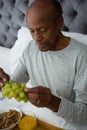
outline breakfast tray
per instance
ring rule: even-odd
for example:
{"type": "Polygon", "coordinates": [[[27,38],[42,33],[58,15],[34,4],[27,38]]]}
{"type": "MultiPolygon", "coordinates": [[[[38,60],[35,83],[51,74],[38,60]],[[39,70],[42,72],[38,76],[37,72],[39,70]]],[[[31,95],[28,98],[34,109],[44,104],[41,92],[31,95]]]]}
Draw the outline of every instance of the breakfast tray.
{"type": "MultiPolygon", "coordinates": [[[[37,130],[64,130],[60,128],[52,125],[48,123],[42,121],[38,119],[37,120],[37,130]]],[[[12,130],[19,130],[18,126],[17,126],[12,130]]]]}

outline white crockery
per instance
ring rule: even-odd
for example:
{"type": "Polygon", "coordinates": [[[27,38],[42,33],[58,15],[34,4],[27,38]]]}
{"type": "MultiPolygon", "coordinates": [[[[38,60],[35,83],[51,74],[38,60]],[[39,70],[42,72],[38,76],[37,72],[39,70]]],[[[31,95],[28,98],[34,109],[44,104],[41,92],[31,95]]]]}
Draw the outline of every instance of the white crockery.
{"type": "Polygon", "coordinates": [[[1,130],[12,130],[18,123],[18,122],[22,116],[22,112],[21,111],[18,107],[6,106],[0,106],[0,114],[4,112],[8,112],[10,110],[15,110],[19,112],[20,112],[20,118],[19,119],[15,124],[8,128],[0,129],[1,130]]]}

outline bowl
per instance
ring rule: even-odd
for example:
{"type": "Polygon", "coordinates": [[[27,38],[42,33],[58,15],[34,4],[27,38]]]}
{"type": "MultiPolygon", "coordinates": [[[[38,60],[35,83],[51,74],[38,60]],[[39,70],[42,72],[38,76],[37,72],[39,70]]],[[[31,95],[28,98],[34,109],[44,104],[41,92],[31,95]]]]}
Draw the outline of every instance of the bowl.
{"type": "Polygon", "coordinates": [[[17,124],[17,125],[21,118],[22,118],[22,113],[21,110],[18,107],[7,106],[3,108],[3,106],[2,107],[0,106],[0,123],[2,123],[2,124],[0,124],[1,126],[0,127],[2,126],[2,124],[4,124],[3,126],[7,125],[8,127],[5,128],[0,128],[0,130],[12,130],[14,127],[16,127],[17,124]],[[11,122],[11,126],[8,125],[9,124],[8,122],[12,121],[12,120],[16,122],[13,123],[11,122]],[[1,117],[1,114],[4,113],[6,115],[1,117]],[[8,119],[7,119],[7,114],[6,114],[8,112],[10,114],[8,115],[8,119]],[[17,117],[17,121],[16,121],[16,117],[17,117]],[[5,119],[3,120],[3,119],[5,119]],[[4,117],[4,118],[3,117],[4,117]],[[3,119],[2,118],[3,118],[3,119]]]}

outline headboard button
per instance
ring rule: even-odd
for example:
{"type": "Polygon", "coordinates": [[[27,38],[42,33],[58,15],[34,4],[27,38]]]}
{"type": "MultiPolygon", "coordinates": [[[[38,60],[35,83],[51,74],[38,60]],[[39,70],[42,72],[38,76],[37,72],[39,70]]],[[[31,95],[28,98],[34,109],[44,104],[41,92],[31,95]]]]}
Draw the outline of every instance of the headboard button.
{"type": "Polygon", "coordinates": [[[2,3],[4,2],[0,0],[0,9],[4,7],[3,6],[4,4],[2,3]]]}
{"type": "Polygon", "coordinates": [[[1,20],[2,16],[0,13],[0,18],[1,20]]]}

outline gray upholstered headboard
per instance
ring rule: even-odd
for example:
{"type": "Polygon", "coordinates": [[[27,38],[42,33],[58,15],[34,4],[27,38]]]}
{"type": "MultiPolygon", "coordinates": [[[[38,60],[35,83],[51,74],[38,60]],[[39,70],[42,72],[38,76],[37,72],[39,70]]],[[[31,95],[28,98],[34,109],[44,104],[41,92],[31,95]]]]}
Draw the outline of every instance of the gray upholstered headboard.
{"type": "Polygon", "coordinates": [[[65,26],[64,29],[71,32],[76,32],[80,33],[87,34],[87,0],[59,0],[62,6],[63,12],[64,22],[65,26]]]}
{"type": "Polygon", "coordinates": [[[25,19],[24,21],[25,17],[26,9],[27,9],[29,2],[29,0],[0,0],[0,45],[3,46],[11,48],[14,44],[16,39],[17,39],[17,35],[18,29],[20,29],[21,26],[25,26],[25,19]]]}
{"type": "MultiPolygon", "coordinates": [[[[0,0],[0,46],[4,46],[10,48],[15,44],[15,40],[17,39],[17,33],[21,26],[26,26],[25,18],[25,14],[29,4],[35,0],[0,0]]],[[[64,23],[65,25],[63,29],[68,31],[84,33],[87,34],[87,0],[59,0],[61,4],[63,9],[64,23]]]]}

